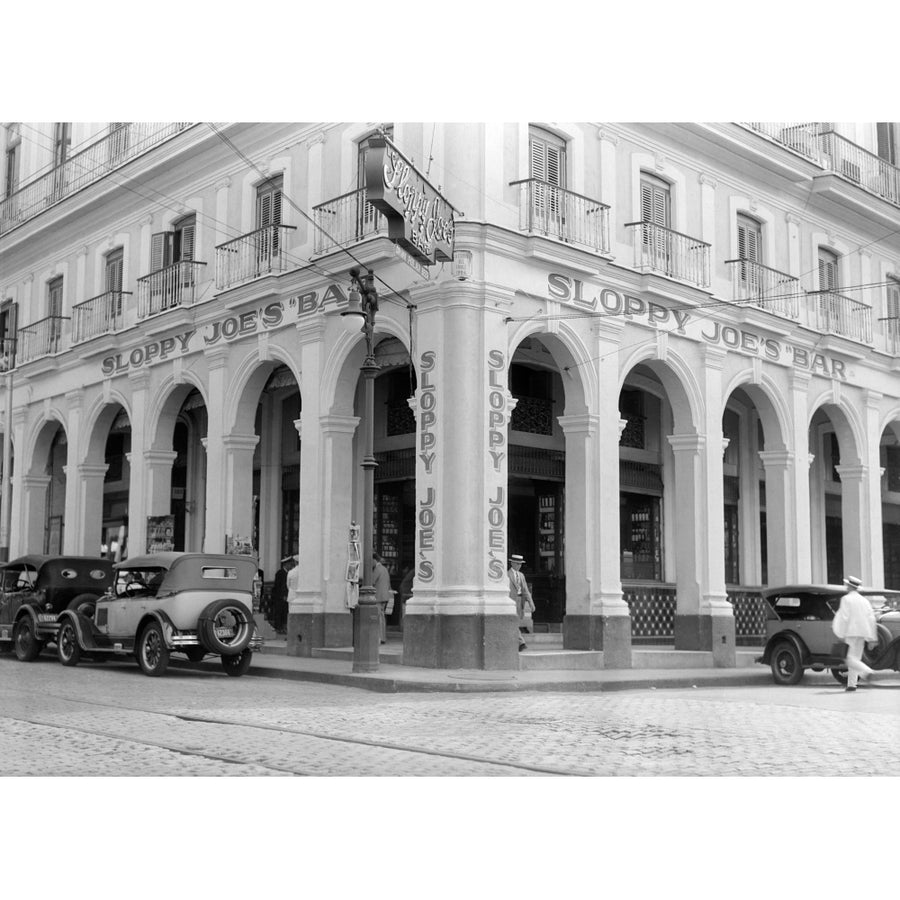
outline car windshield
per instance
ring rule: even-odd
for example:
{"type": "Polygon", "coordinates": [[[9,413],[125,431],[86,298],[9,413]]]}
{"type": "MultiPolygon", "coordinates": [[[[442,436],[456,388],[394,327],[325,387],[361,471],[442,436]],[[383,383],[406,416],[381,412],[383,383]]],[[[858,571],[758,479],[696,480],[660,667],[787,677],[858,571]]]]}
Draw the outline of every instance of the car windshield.
{"type": "Polygon", "coordinates": [[[167,570],[158,566],[153,568],[117,569],[114,591],[117,597],[139,597],[156,596],[167,570]]]}
{"type": "Polygon", "coordinates": [[[35,569],[26,566],[21,568],[6,569],[3,573],[2,589],[5,591],[16,591],[32,589],[36,583],[37,573],[35,569]]]}
{"type": "Polygon", "coordinates": [[[769,601],[772,608],[780,620],[821,620],[830,621],[834,616],[840,598],[824,596],[817,594],[799,592],[795,594],[775,597],[771,597],[769,601]]]}

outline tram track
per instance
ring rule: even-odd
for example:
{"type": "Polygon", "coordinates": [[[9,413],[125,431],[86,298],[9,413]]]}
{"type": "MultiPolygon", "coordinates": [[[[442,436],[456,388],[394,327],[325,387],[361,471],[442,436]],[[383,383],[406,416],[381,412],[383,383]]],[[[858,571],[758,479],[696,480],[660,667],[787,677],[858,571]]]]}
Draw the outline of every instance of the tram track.
{"type": "MultiPolygon", "coordinates": [[[[237,721],[221,717],[201,715],[93,700],[47,692],[41,696],[64,703],[172,719],[188,723],[298,736],[310,740],[405,753],[417,756],[472,763],[476,765],[546,776],[590,775],[589,773],[531,764],[519,761],[506,761],[484,756],[415,746],[408,744],[278,725],[237,721]]],[[[315,777],[320,773],[299,767],[291,767],[201,750],[193,749],[163,741],[153,740],[110,730],[63,723],[39,716],[0,712],[0,717],[40,727],[73,731],[87,735],[128,742],[135,745],[151,747],[191,757],[240,766],[250,765],[282,774],[304,777],[315,777]]],[[[26,694],[18,690],[6,692],[26,694]]]]}

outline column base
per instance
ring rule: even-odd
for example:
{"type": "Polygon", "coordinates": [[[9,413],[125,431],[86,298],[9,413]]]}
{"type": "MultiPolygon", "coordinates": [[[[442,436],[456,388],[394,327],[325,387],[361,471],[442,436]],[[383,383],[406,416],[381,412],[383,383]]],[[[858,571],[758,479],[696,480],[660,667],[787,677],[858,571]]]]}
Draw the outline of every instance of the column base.
{"type": "Polygon", "coordinates": [[[687,615],[676,615],[674,633],[676,650],[708,651],[712,652],[714,666],[719,667],[732,668],[736,666],[735,624],[733,616],[687,615]]]}
{"type": "Polygon", "coordinates": [[[351,646],[353,641],[352,626],[352,617],[349,611],[344,613],[289,613],[287,621],[287,654],[292,656],[311,657],[313,648],[328,647],[344,647],[351,646]]]}
{"type": "Polygon", "coordinates": [[[565,615],[563,626],[563,645],[565,649],[578,650],[602,650],[604,654],[604,668],[632,668],[631,623],[630,616],[565,615]]]}
{"type": "Polygon", "coordinates": [[[514,615],[459,615],[407,614],[403,621],[403,665],[431,668],[501,670],[506,669],[518,669],[518,618],[514,615]]]}

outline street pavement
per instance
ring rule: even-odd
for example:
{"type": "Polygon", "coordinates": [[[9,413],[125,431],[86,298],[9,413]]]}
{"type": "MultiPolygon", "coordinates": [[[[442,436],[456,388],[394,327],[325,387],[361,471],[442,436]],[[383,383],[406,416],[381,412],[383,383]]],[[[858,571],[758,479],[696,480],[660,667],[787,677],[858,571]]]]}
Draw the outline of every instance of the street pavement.
{"type": "Polygon", "coordinates": [[[216,670],[174,668],[163,678],[149,679],[132,663],[85,664],[67,670],[48,655],[29,665],[0,656],[0,775],[123,776],[127,775],[364,776],[699,776],[708,775],[781,776],[893,774],[900,735],[900,678],[889,679],[849,695],[828,675],[808,675],[800,686],[784,688],[770,684],[662,688],[649,682],[626,691],[514,691],[378,693],[338,685],[254,676],[233,679],[216,670]]]}

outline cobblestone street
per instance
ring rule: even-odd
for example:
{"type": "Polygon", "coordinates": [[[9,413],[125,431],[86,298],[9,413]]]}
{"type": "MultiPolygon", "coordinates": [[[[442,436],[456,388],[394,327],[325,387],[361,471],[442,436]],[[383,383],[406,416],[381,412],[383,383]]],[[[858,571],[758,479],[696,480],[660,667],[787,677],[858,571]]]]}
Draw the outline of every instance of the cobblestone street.
{"type": "Polygon", "coordinates": [[[546,776],[551,775],[637,776],[893,774],[900,735],[900,690],[888,683],[849,695],[828,679],[812,677],[798,687],[636,691],[611,694],[545,693],[379,695],[343,687],[255,678],[230,679],[223,675],[181,670],[151,681],[131,665],[84,665],[72,671],[46,658],[27,666],[5,657],[0,662],[0,764],[3,775],[129,776],[134,775],[546,776]]]}

